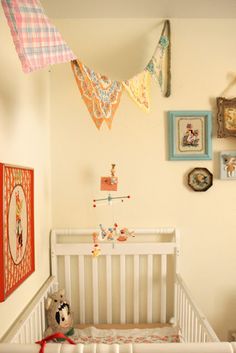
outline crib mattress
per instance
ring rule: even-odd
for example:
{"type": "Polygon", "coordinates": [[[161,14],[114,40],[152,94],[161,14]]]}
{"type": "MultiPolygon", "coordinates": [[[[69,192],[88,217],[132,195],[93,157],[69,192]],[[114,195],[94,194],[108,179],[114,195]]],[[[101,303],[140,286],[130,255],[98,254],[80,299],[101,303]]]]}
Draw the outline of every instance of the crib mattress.
{"type": "Polygon", "coordinates": [[[75,333],[73,339],[76,343],[90,344],[92,343],[115,344],[140,343],[161,343],[180,342],[179,332],[178,328],[170,325],[156,324],[145,324],[133,325],[129,324],[123,325],[115,325],[117,324],[109,325],[103,324],[101,325],[92,326],[84,325],[78,325],[75,329],[75,333]]]}

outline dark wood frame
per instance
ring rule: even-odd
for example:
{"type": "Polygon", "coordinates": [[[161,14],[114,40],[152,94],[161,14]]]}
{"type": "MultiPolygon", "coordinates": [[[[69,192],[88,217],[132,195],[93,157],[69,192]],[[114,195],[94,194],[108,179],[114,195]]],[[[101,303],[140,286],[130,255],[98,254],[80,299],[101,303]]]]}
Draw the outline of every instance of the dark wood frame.
{"type": "Polygon", "coordinates": [[[217,122],[218,124],[217,137],[221,138],[233,136],[236,137],[236,127],[231,129],[228,129],[226,125],[226,118],[225,113],[226,115],[226,110],[230,109],[235,110],[235,117],[236,115],[236,98],[229,99],[222,97],[218,97],[217,100],[217,122]]]}

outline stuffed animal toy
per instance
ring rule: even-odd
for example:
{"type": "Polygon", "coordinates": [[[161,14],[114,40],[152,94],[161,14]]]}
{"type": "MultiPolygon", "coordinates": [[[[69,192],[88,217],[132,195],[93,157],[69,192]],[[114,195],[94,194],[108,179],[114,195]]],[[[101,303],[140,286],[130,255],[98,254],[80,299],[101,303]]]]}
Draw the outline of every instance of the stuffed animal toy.
{"type": "Polygon", "coordinates": [[[47,299],[45,304],[46,312],[46,317],[48,325],[47,329],[44,333],[44,337],[51,335],[58,332],[62,333],[66,336],[71,336],[74,334],[73,321],[73,316],[70,309],[70,305],[65,297],[65,293],[64,289],[63,289],[49,295],[47,299]]]}

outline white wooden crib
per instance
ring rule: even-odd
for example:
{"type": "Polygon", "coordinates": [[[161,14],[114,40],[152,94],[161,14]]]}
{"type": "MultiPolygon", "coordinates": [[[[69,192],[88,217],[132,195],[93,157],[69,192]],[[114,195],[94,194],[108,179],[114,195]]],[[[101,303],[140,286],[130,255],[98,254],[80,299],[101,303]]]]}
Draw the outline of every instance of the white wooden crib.
{"type": "Polygon", "coordinates": [[[52,275],[47,281],[13,326],[9,330],[3,338],[0,344],[0,352],[5,353],[22,352],[26,353],[39,352],[39,346],[33,343],[41,339],[45,328],[45,312],[44,305],[45,299],[49,293],[60,288],[65,288],[75,317],[75,322],[79,324],[116,324],[163,323],[173,322],[179,327],[181,338],[181,343],[128,344],[120,345],[92,344],[88,345],[78,344],[74,346],[58,343],[48,343],[44,352],[77,352],[142,353],[146,352],[207,353],[236,353],[236,344],[227,342],[220,342],[206,318],[197,307],[179,273],[179,238],[178,231],[173,228],[157,228],[153,229],[135,229],[135,236],[124,243],[100,243],[101,255],[97,257],[91,257],[92,245],[92,234],[96,229],[68,229],[52,230],[51,235],[51,269],[52,275]]]}

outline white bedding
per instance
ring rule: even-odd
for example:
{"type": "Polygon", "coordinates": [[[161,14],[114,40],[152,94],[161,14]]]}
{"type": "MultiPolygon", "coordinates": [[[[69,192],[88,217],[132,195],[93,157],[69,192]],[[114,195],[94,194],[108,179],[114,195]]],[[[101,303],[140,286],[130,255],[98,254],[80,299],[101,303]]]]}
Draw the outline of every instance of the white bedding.
{"type": "Polygon", "coordinates": [[[177,327],[146,328],[142,329],[138,328],[130,329],[100,329],[93,327],[89,327],[84,329],[75,329],[75,332],[72,338],[76,343],[90,344],[92,343],[115,344],[140,343],[161,343],[180,342],[179,331],[177,327]]]}

